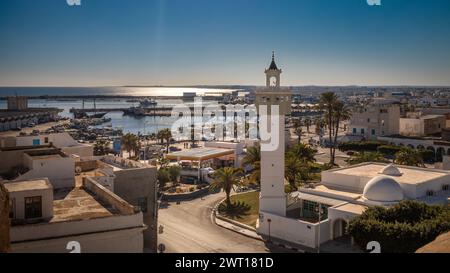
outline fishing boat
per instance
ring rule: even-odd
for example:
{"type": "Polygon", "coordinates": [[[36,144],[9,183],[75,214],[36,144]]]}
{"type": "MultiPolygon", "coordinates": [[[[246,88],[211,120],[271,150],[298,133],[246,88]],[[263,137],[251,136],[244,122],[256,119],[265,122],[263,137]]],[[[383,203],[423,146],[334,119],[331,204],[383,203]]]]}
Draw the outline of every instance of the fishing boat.
{"type": "Polygon", "coordinates": [[[144,99],[139,102],[141,107],[143,107],[156,106],[157,104],[157,102],[153,99],[144,99]]]}

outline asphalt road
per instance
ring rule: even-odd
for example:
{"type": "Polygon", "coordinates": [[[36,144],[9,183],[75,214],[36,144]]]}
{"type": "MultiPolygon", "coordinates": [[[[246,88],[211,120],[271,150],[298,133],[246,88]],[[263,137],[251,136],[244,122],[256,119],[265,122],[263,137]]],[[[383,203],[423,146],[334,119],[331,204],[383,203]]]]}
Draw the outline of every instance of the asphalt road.
{"type": "Polygon", "coordinates": [[[280,252],[289,252],[289,250],[277,247],[269,250],[263,242],[241,235],[237,233],[218,226],[212,221],[211,214],[214,205],[225,196],[221,193],[219,194],[212,194],[200,199],[187,202],[182,202],[179,206],[174,203],[169,203],[160,207],[158,224],[164,227],[163,234],[158,234],[158,244],[163,243],[166,248],[165,253],[257,253],[280,252]]]}

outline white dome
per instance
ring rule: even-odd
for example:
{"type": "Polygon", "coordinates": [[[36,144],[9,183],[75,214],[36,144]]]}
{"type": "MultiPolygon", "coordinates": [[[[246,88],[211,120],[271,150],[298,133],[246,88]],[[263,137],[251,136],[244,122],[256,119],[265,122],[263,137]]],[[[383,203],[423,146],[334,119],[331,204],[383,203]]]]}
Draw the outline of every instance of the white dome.
{"type": "Polygon", "coordinates": [[[364,189],[363,197],[369,201],[385,203],[397,202],[403,200],[404,196],[403,191],[401,187],[393,178],[386,176],[378,176],[369,181],[366,185],[364,189]]]}
{"type": "Polygon", "coordinates": [[[392,164],[390,164],[385,167],[384,167],[380,173],[381,174],[391,176],[401,176],[402,174],[399,169],[392,164]]]}

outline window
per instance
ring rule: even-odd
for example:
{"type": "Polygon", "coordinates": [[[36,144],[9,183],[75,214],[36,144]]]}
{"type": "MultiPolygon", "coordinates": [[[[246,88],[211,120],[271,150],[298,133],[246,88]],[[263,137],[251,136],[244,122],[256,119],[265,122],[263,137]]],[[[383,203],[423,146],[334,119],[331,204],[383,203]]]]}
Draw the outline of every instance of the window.
{"type": "Polygon", "coordinates": [[[365,129],[361,129],[361,134],[365,134],[365,129]]]}
{"type": "Polygon", "coordinates": [[[39,218],[42,217],[42,197],[40,196],[37,196],[33,197],[26,197],[25,200],[25,219],[39,218]]]}
{"type": "Polygon", "coordinates": [[[357,134],[357,129],[355,128],[353,128],[353,134],[357,134]]]}
{"type": "Polygon", "coordinates": [[[15,198],[11,198],[13,199],[10,199],[9,203],[10,207],[10,210],[9,215],[10,219],[14,219],[16,214],[15,211],[16,213],[15,206],[15,198]]]}
{"type": "Polygon", "coordinates": [[[376,135],[376,130],[374,129],[373,128],[371,132],[373,136],[376,135]]]}
{"type": "Polygon", "coordinates": [[[368,118],[367,121],[367,123],[370,123],[370,118],[368,118]]]}
{"type": "Polygon", "coordinates": [[[138,205],[141,211],[141,212],[146,213],[147,211],[147,198],[143,197],[142,198],[138,198],[138,205]]]}
{"type": "Polygon", "coordinates": [[[47,137],[45,137],[44,142],[47,144],[49,142],[49,138],[47,137]]]}

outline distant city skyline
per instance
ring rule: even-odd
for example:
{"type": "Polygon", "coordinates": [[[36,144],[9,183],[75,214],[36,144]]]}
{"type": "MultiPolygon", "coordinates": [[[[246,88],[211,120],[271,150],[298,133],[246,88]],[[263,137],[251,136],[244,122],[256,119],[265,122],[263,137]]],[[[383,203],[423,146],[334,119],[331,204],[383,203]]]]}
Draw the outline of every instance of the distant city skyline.
{"type": "Polygon", "coordinates": [[[382,6],[369,6],[366,0],[337,1],[323,0],[278,1],[270,0],[231,1],[227,0],[150,0],[81,0],[81,6],[69,6],[65,0],[0,0],[0,86],[175,86],[224,85],[264,85],[263,71],[270,63],[272,50],[275,51],[277,64],[283,70],[281,84],[287,86],[450,86],[450,0],[400,0],[382,1],[382,6]]]}

